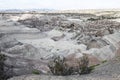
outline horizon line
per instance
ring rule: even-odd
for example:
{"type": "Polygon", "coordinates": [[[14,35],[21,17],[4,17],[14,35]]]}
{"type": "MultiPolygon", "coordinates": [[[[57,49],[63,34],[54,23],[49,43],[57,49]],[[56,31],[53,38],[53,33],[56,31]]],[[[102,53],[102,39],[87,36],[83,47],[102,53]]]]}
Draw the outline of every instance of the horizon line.
{"type": "Polygon", "coordinates": [[[5,8],[1,9],[0,7],[0,10],[109,10],[116,9],[120,9],[120,8],[85,8],[73,9],[60,9],[48,8],[24,8],[26,9],[18,8],[13,8],[3,9],[5,8]]]}

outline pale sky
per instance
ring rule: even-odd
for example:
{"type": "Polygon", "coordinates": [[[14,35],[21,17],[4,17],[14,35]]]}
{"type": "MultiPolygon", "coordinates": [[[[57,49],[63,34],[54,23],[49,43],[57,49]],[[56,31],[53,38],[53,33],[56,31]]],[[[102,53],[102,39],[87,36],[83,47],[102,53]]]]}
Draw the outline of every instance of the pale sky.
{"type": "Polygon", "coordinates": [[[116,8],[120,8],[120,0],[0,0],[0,9],[46,9],[44,8],[49,9],[54,9],[63,10],[61,9],[65,10],[68,9],[66,10],[71,9],[105,9],[116,8]]]}

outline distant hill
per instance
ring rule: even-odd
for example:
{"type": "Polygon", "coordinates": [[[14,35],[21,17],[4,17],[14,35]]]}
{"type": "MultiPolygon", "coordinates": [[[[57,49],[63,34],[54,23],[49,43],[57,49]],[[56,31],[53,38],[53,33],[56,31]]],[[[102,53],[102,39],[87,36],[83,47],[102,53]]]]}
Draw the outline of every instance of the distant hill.
{"type": "Polygon", "coordinates": [[[52,11],[56,11],[53,9],[2,9],[4,10],[0,10],[0,12],[6,12],[10,13],[8,12],[12,13],[11,12],[15,13],[28,12],[35,12],[33,11],[37,12],[42,11],[43,12],[52,11]]]}

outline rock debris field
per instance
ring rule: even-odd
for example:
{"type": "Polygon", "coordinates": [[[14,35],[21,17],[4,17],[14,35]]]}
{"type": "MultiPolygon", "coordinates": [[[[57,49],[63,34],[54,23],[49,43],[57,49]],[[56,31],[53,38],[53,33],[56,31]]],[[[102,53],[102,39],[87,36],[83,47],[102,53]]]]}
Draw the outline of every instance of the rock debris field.
{"type": "Polygon", "coordinates": [[[10,77],[11,78],[7,80],[120,80],[120,58],[119,60],[120,52],[120,21],[119,23],[120,16],[120,12],[118,11],[112,13],[108,15],[106,11],[106,13],[101,11],[102,12],[90,13],[67,13],[55,14],[51,13],[45,14],[46,13],[32,14],[28,13],[22,14],[2,14],[1,12],[0,17],[0,54],[2,54],[6,55],[5,66],[6,64],[5,71],[6,75],[10,77]],[[89,60],[89,65],[92,65],[101,64],[94,69],[91,74],[84,75],[58,76],[54,76],[49,74],[50,68],[49,70],[48,64],[49,60],[50,60],[56,55],[64,56],[64,57],[68,58],[72,56],[70,61],[67,62],[73,65],[72,61],[73,59],[77,59],[83,56],[85,54],[88,56],[89,60]],[[32,74],[33,69],[34,70],[38,70],[41,74],[40,75],[36,75],[32,74]],[[19,76],[17,77],[14,76],[19,76]]]}

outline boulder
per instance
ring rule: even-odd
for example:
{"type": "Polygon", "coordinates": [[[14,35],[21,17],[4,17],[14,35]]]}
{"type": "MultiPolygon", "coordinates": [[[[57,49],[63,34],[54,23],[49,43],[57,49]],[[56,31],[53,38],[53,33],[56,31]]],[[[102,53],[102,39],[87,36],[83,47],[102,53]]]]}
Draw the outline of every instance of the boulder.
{"type": "Polygon", "coordinates": [[[91,54],[98,58],[100,61],[107,60],[109,60],[113,58],[114,56],[115,58],[115,52],[114,47],[111,47],[110,45],[106,45],[108,46],[105,46],[101,48],[97,49],[99,48],[92,48],[83,52],[84,53],[91,54]]]}
{"type": "Polygon", "coordinates": [[[87,58],[88,56],[89,62],[89,66],[93,66],[101,63],[101,61],[96,57],[90,54],[86,54],[87,58]]]}
{"type": "Polygon", "coordinates": [[[80,61],[80,57],[84,56],[79,53],[74,54],[76,53],[72,54],[71,54],[65,57],[65,64],[69,67],[74,67],[74,68],[79,66],[78,60],[79,61],[80,61]],[[76,55],[80,54],[79,55],[79,56],[76,55]]]}
{"type": "Polygon", "coordinates": [[[116,33],[109,35],[104,36],[103,39],[112,46],[113,46],[117,49],[116,50],[120,47],[120,32],[116,32],[116,33]]]}
{"type": "MultiPolygon", "coordinates": [[[[65,63],[66,63],[68,67],[75,67],[79,66],[78,60],[79,62],[80,60],[81,59],[83,55],[80,53],[75,53],[77,54],[73,53],[75,54],[71,54],[66,57],[65,58],[65,63]]],[[[89,61],[89,65],[87,66],[91,66],[96,65],[101,63],[101,61],[96,57],[90,54],[83,54],[87,56],[85,57],[87,57],[89,61]]]]}
{"type": "Polygon", "coordinates": [[[4,54],[6,56],[5,65],[6,65],[5,68],[5,73],[6,75],[11,77],[12,76],[18,75],[33,74],[33,71],[36,70],[40,72],[41,73],[47,74],[49,70],[49,68],[47,66],[47,61],[42,61],[41,59],[41,55],[38,49],[29,44],[25,44],[21,43],[16,40],[7,39],[3,41],[1,39],[1,54],[4,54]]]}

